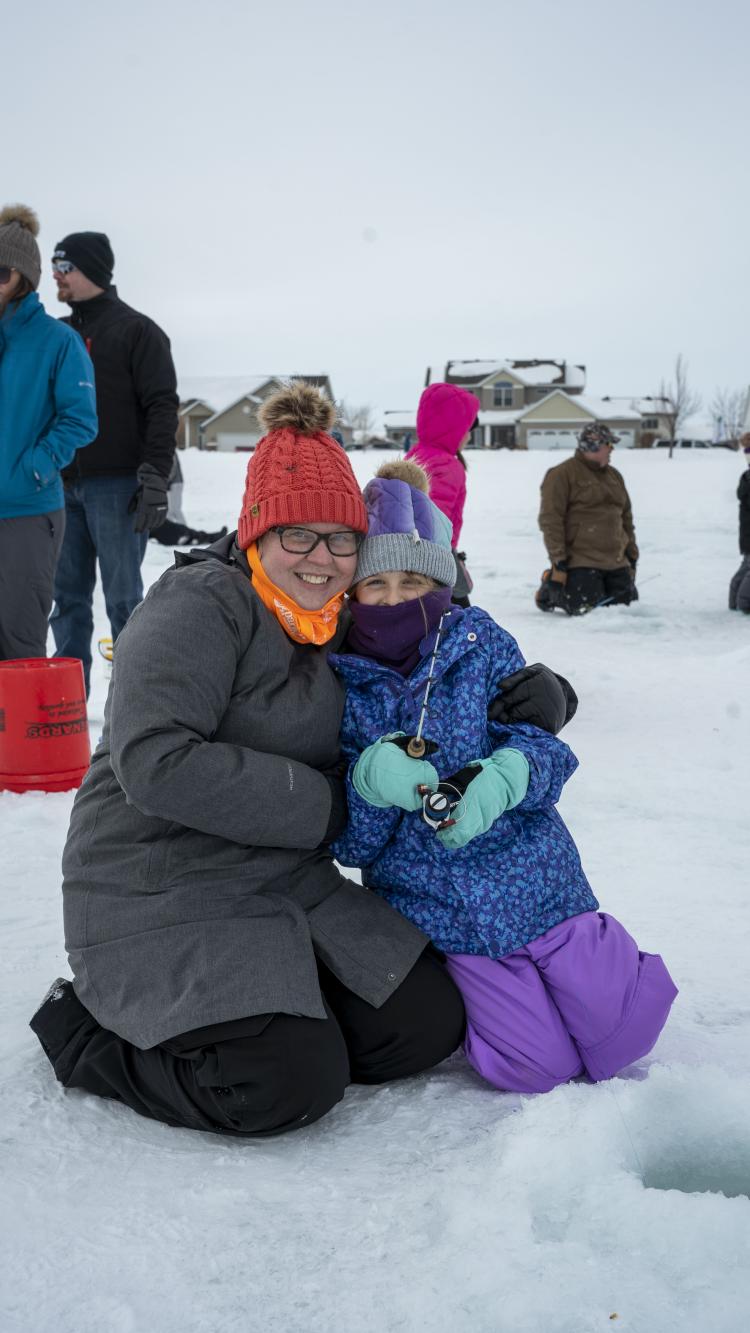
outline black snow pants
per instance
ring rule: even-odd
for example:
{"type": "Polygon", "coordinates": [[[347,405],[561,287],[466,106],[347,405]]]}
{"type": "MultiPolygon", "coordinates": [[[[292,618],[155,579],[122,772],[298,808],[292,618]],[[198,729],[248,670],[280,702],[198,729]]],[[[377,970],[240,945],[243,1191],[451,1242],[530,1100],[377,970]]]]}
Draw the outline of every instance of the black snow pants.
{"type": "Polygon", "coordinates": [[[427,948],[395,993],[377,1010],[350,991],[320,962],[320,983],[328,1017],[324,1020],[285,1014],[256,1015],[185,1033],[151,1049],[141,1050],[100,1026],[79,1001],[69,981],[53,991],[30,1022],[52,1064],[59,1083],[118,1101],[143,1115],[171,1125],[235,1135],[261,1137],[280,1133],[313,1123],[340,1101],[349,1083],[377,1084],[411,1075],[439,1063],[456,1049],[463,1036],[465,1019],[461,996],[433,949],[427,948]]]}
{"type": "Polygon", "coordinates": [[[150,537],[163,545],[172,547],[181,546],[200,546],[209,545],[218,540],[226,534],[228,528],[224,527],[219,531],[210,533],[203,530],[193,529],[182,523],[167,518],[158,528],[149,533],[150,537]]]}
{"type": "Polygon", "coordinates": [[[745,554],[741,564],[731,581],[729,591],[729,609],[742,611],[746,614],[750,614],[750,555],[745,554]]]}
{"type": "Polygon", "coordinates": [[[592,568],[574,568],[568,572],[564,593],[563,605],[568,614],[573,615],[590,610],[603,603],[607,605],[626,604],[639,599],[631,568],[627,565],[613,570],[603,570],[592,568]]]}

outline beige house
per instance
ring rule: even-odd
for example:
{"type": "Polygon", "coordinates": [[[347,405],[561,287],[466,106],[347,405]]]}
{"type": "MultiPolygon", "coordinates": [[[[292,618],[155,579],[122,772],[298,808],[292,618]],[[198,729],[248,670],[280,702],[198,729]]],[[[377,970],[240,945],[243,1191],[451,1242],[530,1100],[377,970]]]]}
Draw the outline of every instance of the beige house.
{"type": "Polygon", "coordinates": [[[200,435],[201,425],[213,415],[214,409],[207,403],[201,399],[191,399],[184,403],[181,403],[178,412],[177,447],[181,449],[193,447],[200,447],[200,435]]]}
{"type": "Polygon", "coordinates": [[[564,361],[546,360],[531,360],[473,361],[448,361],[444,367],[428,367],[424,386],[437,381],[456,384],[469,389],[477,395],[483,410],[519,410],[543,398],[554,388],[562,389],[569,394],[583,393],[586,380],[586,368],[582,365],[572,365],[564,361]]]}
{"type": "Polygon", "coordinates": [[[618,399],[613,401],[581,394],[573,397],[560,390],[554,390],[520,414],[516,426],[516,445],[522,449],[575,449],[580,431],[584,426],[597,422],[605,423],[619,438],[619,447],[637,447],[640,439],[640,413],[634,409],[621,405],[618,399]]]}
{"type": "Polygon", "coordinates": [[[251,393],[245,393],[221,410],[212,415],[202,423],[200,447],[207,450],[224,451],[252,451],[263,433],[257,419],[257,410],[261,405],[263,399],[251,393]]]}
{"type": "MultiPolygon", "coordinates": [[[[178,429],[178,444],[181,430],[186,444],[213,451],[252,451],[263,433],[258,421],[257,412],[263,401],[283,383],[302,379],[318,387],[333,401],[333,393],[328,375],[264,375],[247,377],[240,393],[220,409],[216,410],[208,404],[205,398],[189,399],[181,406],[178,429]]],[[[216,379],[218,394],[227,382],[216,379]]],[[[210,380],[205,380],[206,387],[210,393],[210,380]]]]}
{"type": "Polygon", "coordinates": [[[640,418],[640,438],[637,443],[639,447],[647,448],[652,446],[656,440],[667,440],[671,438],[674,413],[673,406],[669,400],[655,396],[645,396],[641,398],[620,398],[605,396],[605,401],[614,405],[627,406],[638,411],[640,418]]]}
{"type": "MultiPolygon", "coordinates": [[[[474,392],[481,402],[477,421],[468,448],[574,449],[579,433],[586,424],[597,421],[606,423],[620,438],[620,447],[639,447],[663,433],[665,403],[662,399],[598,398],[585,393],[585,367],[560,360],[450,361],[443,367],[428,368],[424,384],[439,382],[453,383],[474,392]],[[646,421],[649,433],[643,436],[646,421]]],[[[386,434],[396,448],[409,448],[416,440],[416,409],[408,412],[385,412],[386,434]]]]}
{"type": "MultiPolygon", "coordinates": [[[[526,447],[519,437],[518,423],[528,408],[546,399],[553,390],[561,390],[569,396],[582,394],[585,384],[585,366],[570,364],[563,360],[541,359],[517,360],[455,360],[438,367],[427,367],[425,386],[437,382],[453,383],[476,394],[480,402],[478,421],[468,448],[511,448],[526,447]]],[[[415,413],[385,412],[386,432],[396,445],[411,444],[416,440],[415,413]]]]}

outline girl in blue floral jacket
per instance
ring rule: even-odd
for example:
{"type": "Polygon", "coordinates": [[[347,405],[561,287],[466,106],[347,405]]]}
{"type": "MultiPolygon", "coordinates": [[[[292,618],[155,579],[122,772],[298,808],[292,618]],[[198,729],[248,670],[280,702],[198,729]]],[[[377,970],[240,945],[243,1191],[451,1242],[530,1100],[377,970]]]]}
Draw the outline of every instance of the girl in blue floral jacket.
{"type": "Polygon", "coordinates": [[[412,462],[387,463],[364,491],[370,529],[360,551],[351,602],[352,622],[343,651],[329,659],[347,687],[341,746],[348,760],[349,824],[332,849],[342,865],[361,867],[364,882],[425,931],[446,957],[446,966],[463,995],[467,1017],[465,1050],[471,1064],[497,1088],[543,1092],[584,1072],[593,1080],[606,1079],[653,1048],[677,991],[660,956],[643,953],[617,920],[599,911],[573,840],[554,806],[578,762],[565,743],[529,724],[507,725],[488,721],[488,705],[499,693],[499,682],[525,664],[515,640],[478,607],[461,610],[449,601],[455,574],[448,521],[429,499],[425,474],[412,462]],[[426,757],[414,758],[406,752],[406,737],[416,735],[425,700],[426,757]],[[437,791],[456,803],[443,820],[424,804],[437,791]]]}

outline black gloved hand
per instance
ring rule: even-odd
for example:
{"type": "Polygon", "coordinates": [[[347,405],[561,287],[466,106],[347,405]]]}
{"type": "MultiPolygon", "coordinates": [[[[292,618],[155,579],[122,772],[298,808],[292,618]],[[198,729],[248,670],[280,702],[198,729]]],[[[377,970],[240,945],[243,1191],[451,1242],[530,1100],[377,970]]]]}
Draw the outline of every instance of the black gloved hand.
{"type": "Polygon", "coordinates": [[[339,755],[339,759],[324,769],[319,770],[328,782],[331,796],[331,808],[327,827],[323,840],[324,845],[333,841],[345,830],[348,819],[348,809],[346,791],[346,776],[348,768],[348,761],[339,755]]]}
{"type": "Polygon", "coordinates": [[[333,841],[345,830],[348,818],[348,809],[346,795],[346,783],[344,779],[328,773],[324,775],[329,785],[331,796],[331,808],[327,827],[323,839],[324,845],[333,841]]]}
{"type": "Polygon", "coordinates": [[[544,612],[553,612],[557,607],[566,611],[565,594],[565,589],[567,582],[567,572],[555,565],[543,571],[540,586],[535,594],[535,602],[538,609],[544,612]]]}
{"type": "Polygon", "coordinates": [[[575,714],[578,704],[577,696],[567,680],[553,672],[543,664],[536,663],[524,668],[500,682],[501,694],[491,701],[488,710],[488,719],[506,724],[528,722],[555,736],[575,714]]]}
{"type": "Polygon", "coordinates": [[[143,462],[137,470],[138,486],[128,505],[128,513],[135,514],[133,527],[136,533],[156,530],[167,518],[167,494],[168,480],[151,465],[143,462]]]}

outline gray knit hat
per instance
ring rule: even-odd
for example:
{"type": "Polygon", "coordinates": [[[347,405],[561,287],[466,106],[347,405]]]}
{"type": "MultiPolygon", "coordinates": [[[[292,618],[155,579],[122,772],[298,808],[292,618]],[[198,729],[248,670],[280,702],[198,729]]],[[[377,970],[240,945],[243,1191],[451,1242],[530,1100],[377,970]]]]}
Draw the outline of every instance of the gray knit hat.
{"type": "Polygon", "coordinates": [[[368,534],[361,545],[354,579],[355,583],[379,573],[401,571],[423,574],[446,586],[453,586],[456,579],[456,566],[451,547],[452,524],[429,498],[427,477],[423,470],[411,460],[384,464],[375,478],[365,487],[364,498],[368,516],[368,534]]]}
{"type": "Polygon", "coordinates": [[[0,212],[0,265],[14,268],[24,276],[36,291],[41,277],[41,257],[36,239],[39,229],[38,218],[32,209],[22,204],[11,204],[4,207],[0,212]]]}

